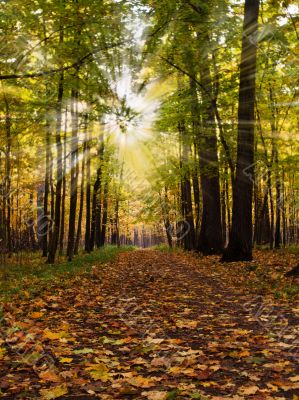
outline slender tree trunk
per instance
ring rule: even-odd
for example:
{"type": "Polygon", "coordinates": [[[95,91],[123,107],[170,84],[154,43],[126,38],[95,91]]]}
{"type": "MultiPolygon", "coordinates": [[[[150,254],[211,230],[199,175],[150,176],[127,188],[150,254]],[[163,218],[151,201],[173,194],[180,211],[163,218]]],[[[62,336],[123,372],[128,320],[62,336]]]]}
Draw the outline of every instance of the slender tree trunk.
{"type": "Polygon", "coordinates": [[[240,74],[238,125],[237,159],[236,178],[233,193],[233,206],[232,227],[228,246],[223,255],[222,261],[248,261],[252,260],[252,241],[253,237],[252,214],[252,205],[254,174],[254,109],[256,78],[256,63],[257,47],[254,41],[256,37],[258,26],[259,4],[259,0],[245,0],[243,33],[240,74]]]}
{"type": "Polygon", "coordinates": [[[11,126],[11,119],[9,103],[7,98],[4,93],[5,113],[5,118],[6,140],[6,147],[5,170],[6,174],[5,181],[5,195],[6,215],[6,242],[8,254],[11,255],[12,251],[12,243],[11,220],[11,206],[12,202],[11,179],[11,149],[12,145],[11,126]]]}
{"type": "Polygon", "coordinates": [[[84,195],[85,175],[85,166],[86,146],[86,141],[85,141],[83,149],[83,155],[82,164],[81,177],[80,198],[79,212],[78,219],[77,231],[75,244],[74,253],[76,255],[78,254],[79,246],[81,237],[82,225],[83,207],[84,203],[84,195]]]}
{"type": "Polygon", "coordinates": [[[28,230],[29,242],[29,246],[28,246],[32,251],[36,250],[37,246],[36,239],[36,234],[34,226],[35,225],[34,218],[34,209],[33,205],[34,199],[33,193],[30,193],[29,199],[29,203],[30,207],[29,214],[27,222],[28,230]]]}
{"type": "Polygon", "coordinates": [[[91,175],[90,154],[90,139],[91,141],[89,129],[87,129],[86,148],[86,212],[85,233],[85,251],[90,252],[91,250],[90,246],[91,230],[91,175]]]}
{"type": "Polygon", "coordinates": [[[275,158],[276,178],[276,215],[275,236],[275,240],[274,245],[276,249],[280,248],[281,244],[281,215],[282,205],[281,186],[281,182],[278,167],[279,169],[278,160],[278,152],[276,148],[275,151],[275,158]]]}
{"type": "Polygon", "coordinates": [[[53,166],[54,168],[53,155],[51,150],[50,155],[50,172],[49,176],[50,196],[50,215],[49,228],[49,232],[48,247],[51,242],[52,238],[54,224],[55,214],[55,194],[53,178],[53,166]]]}
{"type": "Polygon", "coordinates": [[[60,228],[61,212],[61,203],[62,181],[63,177],[62,158],[61,128],[62,114],[63,87],[64,83],[64,75],[62,71],[59,78],[58,89],[58,95],[56,111],[56,136],[55,134],[57,156],[56,177],[56,186],[55,205],[55,209],[54,226],[52,229],[52,234],[50,244],[49,243],[48,263],[52,264],[55,262],[55,258],[58,244],[60,228]]]}
{"type": "Polygon", "coordinates": [[[61,216],[61,222],[59,240],[59,254],[62,255],[63,253],[64,242],[65,222],[65,215],[66,193],[66,179],[67,151],[67,118],[68,114],[66,106],[65,113],[64,135],[63,146],[63,168],[62,189],[62,195],[61,216]]]}
{"type": "Polygon", "coordinates": [[[188,166],[189,158],[189,147],[186,129],[184,121],[181,121],[178,126],[178,129],[180,134],[181,146],[182,150],[181,159],[181,195],[182,213],[184,220],[184,225],[182,234],[182,238],[184,242],[184,246],[185,250],[194,250],[196,245],[195,240],[195,231],[193,214],[192,199],[189,164],[188,166]]]}
{"type": "Polygon", "coordinates": [[[164,188],[164,198],[162,198],[162,194],[160,193],[159,193],[162,211],[163,218],[166,235],[167,239],[168,245],[171,249],[173,247],[172,238],[172,228],[169,215],[169,206],[168,191],[166,185],[164,188]]]}
{"type": "Polygon", "coordinates": [[[72,133],[71,154],[71,176],[70,193],[69,222],[68,243],[67,252],[68,260],[71,261],[74,255],[75,235],[76,212],[77,208],[78,176],[77,172],[78,170],[77,164],[78,160],[78,100],[79,96],[78,85],[78,68],[76,74],[76,79],[75,86],[72,90],[71,97],[72,97],[71,104],[72,133]]]}
{"type": "Polygon", "coordinates": [[[102,224],[100,242],[100,247],[103,247],[105,244],[106,237],[106,233],[108,214],[108,198],[109,188],[108,181],[106,181],[104,186],[103,201],[103,211],[102,224]]]}

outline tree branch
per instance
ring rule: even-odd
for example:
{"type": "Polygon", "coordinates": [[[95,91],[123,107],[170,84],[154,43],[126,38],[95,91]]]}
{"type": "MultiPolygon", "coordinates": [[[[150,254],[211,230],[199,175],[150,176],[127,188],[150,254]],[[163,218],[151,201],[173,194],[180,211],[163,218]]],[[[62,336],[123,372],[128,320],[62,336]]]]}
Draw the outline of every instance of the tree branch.
{"type": "Polygon", "coordinates": [[[61,72],[80,67],[86,61],[95,54],[103,50],[108,50],[119,46],[123,44],[124,43],[119,43],[109,46],[103,47],[95,49],[79,59],[75,62],[67,66],[52,69],[39,72],[31,73],[19,74],[13,73],[15,74],[0,75],[0,80],[31,78],[35,78],[52,75],[61,72]]]}

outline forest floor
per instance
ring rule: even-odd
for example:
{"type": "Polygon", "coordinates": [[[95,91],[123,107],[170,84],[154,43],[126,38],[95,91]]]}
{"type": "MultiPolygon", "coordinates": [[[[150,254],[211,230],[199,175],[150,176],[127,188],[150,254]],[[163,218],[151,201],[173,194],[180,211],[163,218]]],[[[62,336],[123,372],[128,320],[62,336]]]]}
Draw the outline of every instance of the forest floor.
{"type": "Polygon", "coordinates": [[[131,399],[165,400],[182,399],[299,399],[298,340],[299,305],[297,297],[298,284],[283,277],[284,272],[296,264],[295,256],[269,252],[257,252],[253,263],[220,264],[217,257],[201,257],[173,252],[168,253],[155,250],[139,250],[119,254],[116,261],[103,265],[95,265],[89,272],[81,271],[68,278],[67,282],[59,282],[43,290],[37,295],[19,295],[4,304],[0,343],[0,397],[8,399],[131,399]]]}

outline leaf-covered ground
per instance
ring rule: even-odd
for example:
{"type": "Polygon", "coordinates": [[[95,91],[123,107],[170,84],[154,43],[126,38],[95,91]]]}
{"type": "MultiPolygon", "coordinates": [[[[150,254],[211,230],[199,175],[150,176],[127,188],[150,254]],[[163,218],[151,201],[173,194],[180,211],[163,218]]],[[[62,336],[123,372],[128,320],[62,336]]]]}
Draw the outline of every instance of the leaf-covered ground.
{"type": "Polygon", "coordinates": [[[92,268],[92,273],[81,273],[71,278],[67,287],[58,285],[42,292],[39,297],[18,300],[5,304],[0,339],[0,397],[8,399],[146,399],[150,400],[193,399],[298,399],[299,388],[298,353],[298,332],[299,310],[297,301],[276,293],[281,290],[277,282],[283,281],[282,271],[290,267],[295,260],[291,258],[287,266],[282,255],[270,260],[273,267],[267,276],[262,279],[261,265],[269,260],[270,255],[257,254],[258,263],[220,265],[215,257],[201,259],[188,255],[147,250],[120,254],[116,262],[92,268]]]}

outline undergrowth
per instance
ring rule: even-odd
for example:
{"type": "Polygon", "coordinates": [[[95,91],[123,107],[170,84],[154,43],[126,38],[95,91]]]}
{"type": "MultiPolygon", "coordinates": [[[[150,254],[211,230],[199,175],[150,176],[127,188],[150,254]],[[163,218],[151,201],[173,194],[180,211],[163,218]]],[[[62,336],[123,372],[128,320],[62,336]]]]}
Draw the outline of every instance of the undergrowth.
{"type": "Polygon", "coordinates": [[[118,254],[128,251],[134,250],[134,246],[124,246],[118,247],[108,245],[89,254],[83,253],[75,257],[71,262],[66,261],[65,257],[61,258],[54,264],[47,264],[45,259],[40,258],[40,253],[24,254],[21,260],[13,257],[7,260],[0,268],[0,301],[8,301],[15,295],[19,294],[29,296],[36,294],[42,291],[44,287],[48,287],[51,283],[60,284],[67,283],[68,279],[79,273],[90,272],[92,266],[109,262],[114,261],[118,254]]]}

